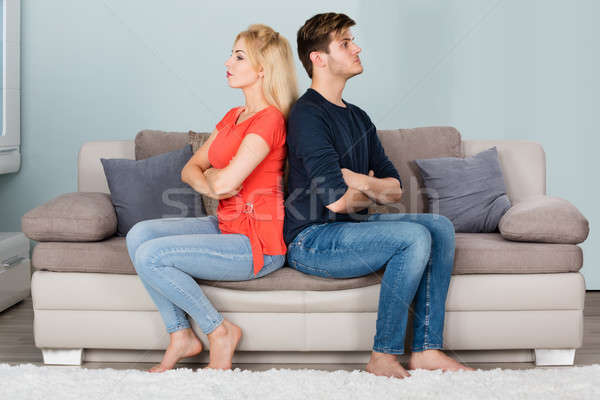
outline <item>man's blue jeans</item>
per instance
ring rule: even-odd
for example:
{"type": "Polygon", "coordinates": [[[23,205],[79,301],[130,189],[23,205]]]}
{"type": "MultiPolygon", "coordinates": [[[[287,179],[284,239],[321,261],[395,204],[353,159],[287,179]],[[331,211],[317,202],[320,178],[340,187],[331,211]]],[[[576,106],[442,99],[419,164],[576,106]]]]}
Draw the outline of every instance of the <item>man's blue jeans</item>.
{"type": "Polygon", "coordinates": [[[409,308],[414,298],[414,330],[412,351],[416,352],[428,349],[442,349],[446,298],[454,264],[455,236],[454,226],[448,218],[438,214],[389,213],[385,214],[371,214],[362,222],[334,222],[311,225],[301,231],[288,246],[287,260],[290,266],[304,273],[330,278],[346,278],[362,276],[386,267],[381,284],[373,351],[391,354],[404,354],[404,344],[409,308]]]}
{"type": "Polygon", "coordinates": [[[264,267],[254,276],[252,253],[248,236],[241,234],[221,234],[216,216],[205,217],[165,218],[140,221],[131,228],[126,237],[127,248],[136,270],[141,280],[157,307],[169,333],[191,327],[185,313],[189,314],[205,334],[209,334],[223,322],[223,317],[213,306],[193,277],[207,280],[230,281],[250,280],[264,276],[282,267],[285,261],[285,255],[264,255],[264,267]]]}

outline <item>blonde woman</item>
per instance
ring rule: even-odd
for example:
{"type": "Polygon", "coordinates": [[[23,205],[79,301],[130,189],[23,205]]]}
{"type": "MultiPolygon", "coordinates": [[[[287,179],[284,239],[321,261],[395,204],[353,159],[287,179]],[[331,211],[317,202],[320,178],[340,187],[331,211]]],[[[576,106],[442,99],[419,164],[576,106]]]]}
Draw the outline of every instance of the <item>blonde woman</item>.
{"type": "Polygon", "coordinates": [[[283,237],[283,204],[282,175],[287,152],[285,119],[297,96],[296,76],[292,51],[288,41],[268,26],[256,24],[236,36],[230,58],[225,63],[227,81],[230,87],[242,89],[246,103],[228,111],[203,145],[183,168],[181,178],[195,190],[219,201],[217,215],[193,218],[165,218],[142,221],[133,226],[126,236],[128,251],[137,272],[160,312],[170,337],[170,343],[161,362],[151,368],[149,372],[161,372],[172,368],[180,359],[196,355],[202,351],[202,343],[191,328],[185,313],[189,314],[208,337],[210,352],[208,368],[230,369],[234,351],[242,336],[240,327],[227,320],[213,307],[194,278],[230,281],[250,280],[264,276],[282,267],[287,249],[283,237]]]}

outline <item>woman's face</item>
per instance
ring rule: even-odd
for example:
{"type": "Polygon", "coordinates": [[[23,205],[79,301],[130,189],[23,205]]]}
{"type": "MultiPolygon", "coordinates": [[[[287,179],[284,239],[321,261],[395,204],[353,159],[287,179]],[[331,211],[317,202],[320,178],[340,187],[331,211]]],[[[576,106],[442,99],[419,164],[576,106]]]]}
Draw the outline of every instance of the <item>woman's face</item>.
{"type": "Polygon", "coordinates": [[[226,70],[226,76],[229,86],[233,88],[242,88],[254,85],[256,83],[260,80],[263,74],[262,69],[258,72],[253,68],[249,59],[244,41],[240,38],[234,45],[230,58],[225,62],[226,70]]]}

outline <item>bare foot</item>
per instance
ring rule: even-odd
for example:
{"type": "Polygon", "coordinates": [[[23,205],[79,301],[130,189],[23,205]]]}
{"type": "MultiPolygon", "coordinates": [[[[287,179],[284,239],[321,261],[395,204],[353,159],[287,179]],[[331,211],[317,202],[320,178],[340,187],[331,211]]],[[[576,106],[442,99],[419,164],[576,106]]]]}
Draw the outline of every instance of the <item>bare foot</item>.
{"type": "Polygon", "coordinates": [[[397,356],[393,354],[389,354],[373,351],[366,367],[367,372],[380,376],[403,378],[411,376],[411,374],[406,371],[397,360],[397,356]]]}
{"type": "Polygon", "coordinates": [[[202,343],[191,328],[181,329],[170,334],[170,343],[166,351],[160,364],[158,364],[146,371],[150,372],[163,372],[173,368],[174,366],[180,359],[197,355],[202,351],[202,343]]]}
{"type": "Polygon", "coordinates": [[[209,340],[209,349],[210,353],[209,357],[210,361],[206,368],[217,369],[231,369],[232,363],[232,358],[235,350],[242,336],[242,331],[240,327],[232,323],[227,320],[223,320],[223,323],[216,328],[214,331],[207,335],[209,340]]]}
{"type": "Polygon", "coordinates": [[[476,370],[464,365],[446,355],[443,351],[436,349],[430,349],[419,352],[412,352],[408,365],[409,370],[422,369],[433,370],[440,369],[444,372],[449,371],[465,370],[472,371],[476,370]]]}

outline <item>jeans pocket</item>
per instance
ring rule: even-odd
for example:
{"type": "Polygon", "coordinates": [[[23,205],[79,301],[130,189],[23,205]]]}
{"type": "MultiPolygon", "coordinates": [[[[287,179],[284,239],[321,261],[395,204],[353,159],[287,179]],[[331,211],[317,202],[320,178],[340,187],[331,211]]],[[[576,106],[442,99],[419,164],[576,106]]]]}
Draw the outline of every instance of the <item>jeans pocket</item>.
{"type": "Polygon", "coordinates": [[[312,224],[306,228],[301,231],[292,242],[294,245],[301,246],[303,242],[310,233],[318,227],[325,224],[312,224]]]}
{"type": "Polygon", "coordinates": [[[289,265],[293,268],[297,270],[306,274],[311,275],[317,276],[325,278],[330,278],[332,277],[328,271],[323,269],[310,266],[304,264],[292,259],[293,260],[288,260],[289,265]]]}

